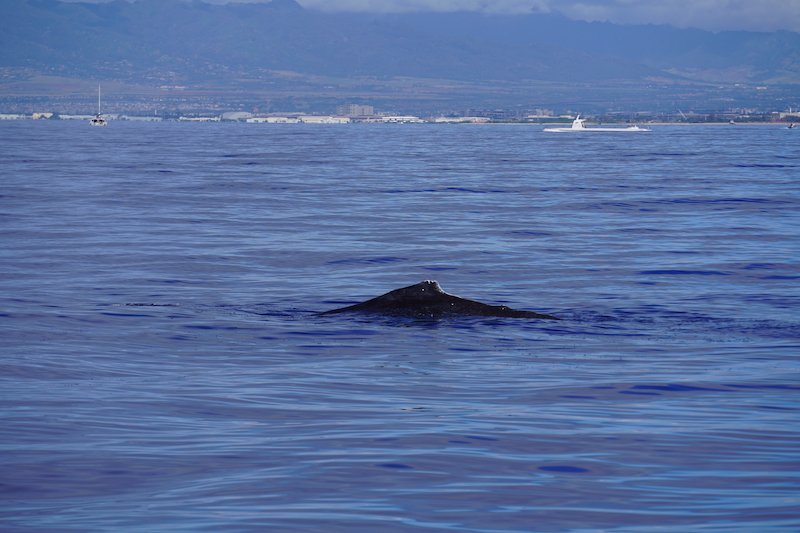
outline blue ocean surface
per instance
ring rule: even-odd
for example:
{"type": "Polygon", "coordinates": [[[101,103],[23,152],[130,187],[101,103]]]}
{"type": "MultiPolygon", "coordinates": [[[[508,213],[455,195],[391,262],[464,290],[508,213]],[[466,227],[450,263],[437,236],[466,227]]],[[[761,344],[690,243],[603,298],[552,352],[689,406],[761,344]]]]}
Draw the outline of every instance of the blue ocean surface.
{"type": "Polygon", "coordinates": [[[777,126],[659,126],[640,134],[552,134],[538,126],[150,124],[115,122],[103,129],[72,121],[0,122],[0,530],[12,531],[586,532],[771,532],[800,531],[800,132],[777,126]],[[483,302],[558,315],[561,321],[476,317],[433,319],[316,314],[434,278],[449,292],[483,302]]]}

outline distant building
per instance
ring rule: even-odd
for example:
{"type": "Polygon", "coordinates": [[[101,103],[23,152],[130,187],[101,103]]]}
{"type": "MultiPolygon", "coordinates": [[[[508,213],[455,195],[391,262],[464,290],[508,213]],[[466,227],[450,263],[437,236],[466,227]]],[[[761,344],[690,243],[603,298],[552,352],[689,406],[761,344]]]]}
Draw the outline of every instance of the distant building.
{"type": "Polygon", "coordinates": [[[484,117],[438,117],[433,120],[433,122],[438,123],[471,123],[475,124],[482,123],[487,123],[491,121],[491,119],[484,117]]]}
{"type": "Polygon", "coordinates": [[[473,110],[472,113],[475,116],[485,117],[494,120],[506,120],[510,119],[517,118],[517,112],[511,110],[503,109],[492,109],[488,110],[473,110]]]}
{"type": "Polygon", "coordinates": [[[282,124],[296,124],[300,122],[298,118],[293,117],[281,116],[270,116],[268,117],[253,117],[246,120],[247,123],[259,123],[282,124]]]}
{"type": "Polygon", "coordinates": [[[246,120],[253,117],[253,114],[248,112],[226,112],[222,114],[221,119],[225,121],[239,121],[246,120]]]}
{"type": "Polygon", "coordinates": [[[374,115],[374,107],[369,105],[351,104],[339,105],[336,111],[337,115],[348,117],[365,117],[374,115]]]}
{"type": "Polygon", "coordinates": [[[81,121],[93,119],[94,115],[80,115],[64,114],[60,114],[59,116],[60,120],[77,120],[81,121]]]}
{"type": "Polygon", "coordinates": [[[526,118],[534,120],[554,118],[554,112],[549,109],[542,109],[538,108],[534,109],[532,113],[528,114],[526,118]]]}
{"type": "Polygon", "coordinates": [[[126,115],[118,117],[122,120],[138,122],[160,122],[163,120],[162,117],[154,116],[137,116],[126,115]]]}
{"type": "Polygon", "coordinates": [[[336,116],[328,116],[306,115],[298,117],[298,118],[301,123],[308,124],[345,124],[351,122],[350,118],[346,117],[336,116]]]}
{"type": "Polygon", "coordinates": [[[389,115],[381,117],[381,122],[386,123],[405,123],[403,124],[412,123],[420,123],[425,122],[417,116],[413,116],[389,115]]]}
{"type": "Polygon", "coordinates": [[[346,124],[352,122],[349,117],[322,115],[308,115],[286,116],[280,116],[273,115],[264,117],[253,117],[245,119],[247,123],[289,124],[346,124]]]}
{"type": "Polygon", "coordinates": [[[177,119],[181,122],[220,122],[220,116],[210,117],[190,117],[182,116],[177,119]]]}

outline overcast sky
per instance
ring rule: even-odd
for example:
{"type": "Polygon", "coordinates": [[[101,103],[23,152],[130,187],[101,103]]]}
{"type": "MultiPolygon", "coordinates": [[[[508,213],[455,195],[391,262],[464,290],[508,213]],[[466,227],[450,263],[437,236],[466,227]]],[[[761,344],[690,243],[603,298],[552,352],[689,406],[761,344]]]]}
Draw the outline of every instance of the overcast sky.
{"type": "MultiPolygon", "coordinates": [[[[303,7],[331,11],[341,10],[379,12],[428,11],[448,11],[463,10],[510,13],[551,12],[563,14],[571,18],[594,21],[610,21],[620,23],[643,23],[668,24],[683,27],[694,27],[712,30],[746,30],[771,31],[780,29],[800,32],[800,0],[297,0],[303,7]]],[[[233,0],[240,2],[265,2],[269,0],[233,0]]],[[[226,3],[232,0],[205,0],[214,3],[226,3]]]]}

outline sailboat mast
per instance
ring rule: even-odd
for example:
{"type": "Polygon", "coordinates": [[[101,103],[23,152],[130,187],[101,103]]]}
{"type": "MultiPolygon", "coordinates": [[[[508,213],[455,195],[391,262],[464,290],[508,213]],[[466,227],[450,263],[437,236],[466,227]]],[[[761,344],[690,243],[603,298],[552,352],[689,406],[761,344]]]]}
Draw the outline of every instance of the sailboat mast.
{"type": "Polygon", "coordinates": [[[89,121],[91,126],[106,126],[107,124],[106,120],[102,117],[101,112],[101,86],[98,82],[97,101],[97,112],[96,116],[89,121]]]}

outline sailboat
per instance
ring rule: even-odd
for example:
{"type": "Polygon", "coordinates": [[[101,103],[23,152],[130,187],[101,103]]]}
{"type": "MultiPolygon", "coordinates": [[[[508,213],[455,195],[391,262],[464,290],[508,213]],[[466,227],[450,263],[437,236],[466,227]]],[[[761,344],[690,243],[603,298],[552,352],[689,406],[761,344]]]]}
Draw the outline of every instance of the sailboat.
{"type": "Polygon", "coordinates": [[[90,121],[90,125],[95,126],[107,126],[107,121],[102,117],[100,109],[100,85],[98,85],[98,96],[97,113],[90,121]]]}

